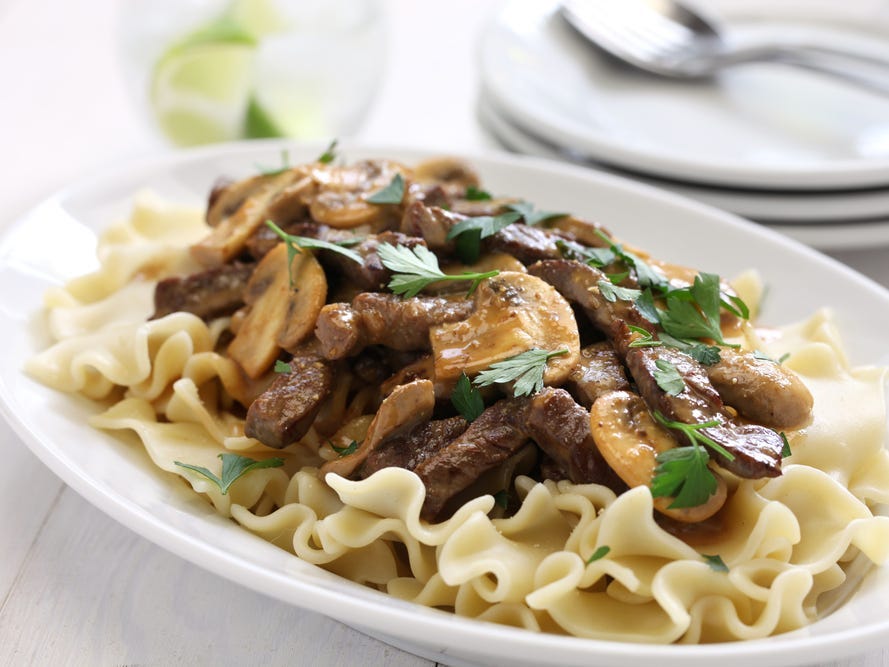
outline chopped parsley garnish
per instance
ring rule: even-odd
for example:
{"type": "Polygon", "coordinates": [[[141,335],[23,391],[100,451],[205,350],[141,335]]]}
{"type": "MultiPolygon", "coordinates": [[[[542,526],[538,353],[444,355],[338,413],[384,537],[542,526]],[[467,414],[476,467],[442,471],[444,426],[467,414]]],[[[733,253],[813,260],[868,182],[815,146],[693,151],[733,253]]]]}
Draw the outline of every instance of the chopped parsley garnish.
{"type": "Polygon", "coordinates": [[[663,345],[662,341],[654,339],[653,334],[644,328],[632,325],[628,325],[628,329],[635,334],[631,343],[627,346],[631,348],[638,347],[654,347],[663,345]]]}
{"type": "Polygon", "coordinates": [[[715,555],[710,555],[702,554],[703,559],[707,562],[711,569],[717,572],[727,572],[730,570],[719,554],[715,555]]]}
{"type": "Polygon", "coordinates": [[[197,473],[214,483],[220,490],[226,496],[232,484],[243,475],[253,470],[283,466],[285,460],[277,457],[261,460],[255,460],[235,453],[222,453],[217,456],[222,460],[222,467],[221,476],[217,476],[205,467],[174,461],[174,464],[197,473]]]}
{"type": "Polygon", "coordinates": [[[377,252],[384,266],[394,273],[388,285],[389,289],[394,293],[409,298],[415,296],[429,284],[440,281],[472,281],[467,296],[473,293],[482,280],[498,275],[500,271],[494,270],[482,273],[445,274],[440,269],[436,255],[423,246],[408,247],[401,245],[394,246],[384,242],[377,247],[377,252]]]}
{"type": "Polygon", "coordinates": [[[532,203],[524,201],[508,204],[506,208],[520,215],[524,220],[525,224],[532,226],[539,224],[547,220],[566,216],[568,214],[561,212],[547,211],[543,210],[537,211],[532,203]]]}
{"type": "Polygon", "coordinates": [[[464,263],[471,264],[477,261],[481,253],[481,240],[495,234],[502,229],[516,222],[521,217],[519,213],[512,212],[494,216],[484,216],[470,217],[455,224],[449,231],[447,235],[447,240],[456,240],[456,246],[457,254],[464,263]]]}
{"type": "Polygon", "coordinates": [[[450,398],[453,405],[465,420],[470,423],[479,417],[485,409],[485,405],[483,399],[479,390],[474,387],[466,374],[462,373],[455,386],[450,398]]]}
{"type": "Polygon", "coordinates": [[[401,173],[396,173],[388,185],[366,198],[367,203],[380,204],[400,204],[403,200],[405,188],[405,183],[404,178],[401,173]]]}
{"type": "Polygon", "coordinates": [[[669,291],[665,297],[665,309],[659,311],[660,323],[666,333],[678,339],[694,339],[709,338],[720,344],[726,344],[722,337],[720,322],[721,296],[719,278],[716,274],[702,273],[696,275],[693,286],[669,291]]]}
{"type": "Polygon", "coordinates": [[[783,444],[782,450],[781,454],[782,458],[786,458],[792,455],[790,444],[785,432],[781,431],[779,434],[781,437],[783,444]]]}
{"type": "Polygon", "coordinates": [[[604,280],[599,280],[597,285],[604,299],[609,302],[613,303],[619,300],[633,302],[642,295],[641,290],[614,285],[610,281],[604,280]]]}
{"type": "Polygon", "coordinates": [[[337,453],[339,457],[344,457],[352,454],[358,449],[359,445],[356,440],[352,440],[348,446],[344,447],[339,447],[328,441],[332,449],[337,453]]]}
{"type": "Polygon", "coordinates": [[[670,396],[675,396],[680,394],[685,390],[686,386],[683,379],[675,365],[668,361],[658,358],[655,362],[656,369],[653,374],[658,386],[670,396]]]}
{"type": "Polygon", "coordinates": [[[287,363],[280,360],[275,360],[274,371],[276,373],[290,373],[292,370],[291,366],[287,363]]]}
{"type": "MultiPolygon", "coordinates": [[[[266,220],[266,225],[271,229],[287,244],[288,262],[288,267],[292,267],[293,261],[301,248],[313,248],[329,250],[338,253],[359,264],[363,263],[363,258],[357,253],[344,247],[342,243],[333,243],[314,238],[292,235],[285,232],[276,224],[270,220],[266,220]]],[[[290,287],[295,288],[291,270],[290,281],[290,287]]],[[[351,242],[343,242],[347,244],[351,242]]]]}
{"type": "Polygon", "coordinates": [[[607,555],[611,551],[610,547],[606,545],[602,545],[596,549],[586,561],[587,566],[588,565],[596,561],[601,559],[607,555]]]}
{"type": "Polygon", "coordinates": [[[666,333],[662,333],[659,338],[664,344],[677,349],[687,354],[700,363],[708,366],[717,363],[721,360],[720,350],[718,347],[698,342],[691,342],[673,337],[666,333]]]}
{"type": "Polygon", "coordinates": [[[318,162],[324,164],[330,164],[337,158],[336,149],[338,143],[338,139],[333,139],[330,143],[327,148],[316,160],[318,162]]]}
{"type": "Polygon", "coordinates": [[[488,192],[471,185],[466,188],[464,199],[468,201],[487,201],[492,199],[492,195],[488,192]]]}
{"type": "Polygon", "coordinates": [[[629,267],[635,270],[637,281],[641,287],[651,287],[663,290],[667,289],[668,284],[665,278],[646,262],[632,252],[624,250],[623,246],[615,242],[609,237],[601,231],[597,231],[597,235],[608,244],[608,248],[616,258],[621,260],[629,267]]]}
{"type": "Polygon", "coordinates": [[[689,424],[668,420],[659,412],[655,411],[652,416],[665,427],[680,431],[692,444],[667,450],[657,455],[655,473],[650,485],[653,497],[674,497],[674,501],[668,507],[672,509],[698,506],[706,502],[717,489],[717,480],[707,465],[709,458],[706,447],[711,448],[730,460],[734,459],[733,455],[699,430],[720,425],[716,420],[695,424],[689,424]]]}
{"type": "Polygon", "coordinates": [[[477,375],[473,382],[476,386],[487,386],[493,384],[502,384],[515,381],[514,392],[515,397],[531,395],[542,390],[544,385],[543,379],[547,363],[550,358],[569,354],[567,349],[548,351],[535,348],[495,363],[477,375]]]}

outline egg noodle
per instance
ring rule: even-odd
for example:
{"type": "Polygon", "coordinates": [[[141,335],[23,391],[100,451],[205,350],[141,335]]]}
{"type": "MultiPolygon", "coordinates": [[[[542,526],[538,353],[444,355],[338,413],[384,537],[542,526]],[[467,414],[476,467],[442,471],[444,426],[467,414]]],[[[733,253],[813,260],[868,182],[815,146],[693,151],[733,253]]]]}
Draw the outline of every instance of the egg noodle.
{"type": "MultiPolygon", "coordinates": [[[[317,471],[331,452],[314,426],[299,442],[280,451],[244,436],[244,419],[230,406],[255,390],[233,360],[218,352],[217,342],[228,326],[227,317],[208,322],[180,311],[152,321],[154,283],[161,277],[200,270],[187,248],[208,234],[201,211],[169,204],[145,192],[137,196],[129,219],[106,230],[99,239],[99,269],[46,293],[47,324],[55,343],[27,362],[27,372],[51,388],[92,398],[100,408],[88,419],[97,429],[136,432],[157,468],[180,477],[211,502],[217,512],[309,563],[396,597],[481,620],[545,632],[627,642],[696,643],[760,638],[809,625],[819,617],[819,596],[843,585],[850,562],[864,558],[881,565],[889,556],[889,518],[873,514],[875,505],[889,501],[889,457],[885,448],[884,368],[851,368],[828,310],[744,344],[779,359],[799,376],[815,398],[812,423],[788,435],[792,452],[778,478],[732,481],[720,531],[701,542],[679,539],[655,522],[650,489],[641,485],[619,495],[603,485],[533,480],[520,474],[513,483],[521,507],[507,518],[497,511],[495,498],[487,494],[468,501],[447,519],[434,524],[419,518],[426,489],[418,476],[402,468],[385,468],[357,482],[331,473],[320,479],[317,471]],[[218,471],[224,451],[260,459],[284,457],[284,466],[254,470],[238,479],[225,495],[209,480],[173,463],[181,461],[218,471]]],[[[338,382],[318,418],[342,425],[366,415],[368,402],[361,392],[351,392],[348,372],[338,382]]],[[[759,289],[748,275],[733,284],[753,308],[759,289]]]]}

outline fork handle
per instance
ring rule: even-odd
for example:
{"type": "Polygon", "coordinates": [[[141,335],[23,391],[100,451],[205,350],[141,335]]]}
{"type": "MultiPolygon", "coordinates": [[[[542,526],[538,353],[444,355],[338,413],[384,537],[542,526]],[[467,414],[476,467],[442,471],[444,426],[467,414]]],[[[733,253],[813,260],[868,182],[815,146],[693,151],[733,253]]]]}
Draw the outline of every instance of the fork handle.
{"type": "Polygon", "coordinates": [[[889,61],[869,54],[851,53],[826,47],[811,45],[790,46],[765,44],[747,46],[726,51],[718,54],[710,64],[712,72],[723,67],[737,64],[757,62],[776,62],[828,75],[879,94],[889,95],[889,61]]]}

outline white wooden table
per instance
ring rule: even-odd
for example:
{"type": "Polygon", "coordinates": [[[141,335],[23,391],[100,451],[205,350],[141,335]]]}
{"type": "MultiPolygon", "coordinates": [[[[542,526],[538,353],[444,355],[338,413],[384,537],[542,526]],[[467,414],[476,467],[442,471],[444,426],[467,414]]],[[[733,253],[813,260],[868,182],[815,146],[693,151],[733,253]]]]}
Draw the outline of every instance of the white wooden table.
{"type": "MultiPolygon", "coordinates": [[[[433,664],[378,642],[327,618],[272,600],[208,573],[160,549],[104,515],[63,484],[30,453],[4,422],[0,424],[0,665],[133,665],[205,664],[403,665],[412,667],[433,664]]],[[[0,174],[0,224],[7,224],[53,190],[96,169],[157,150],[159,141],[141,125],[139,115],[130,107],[114,58],[115,0],[95,0],[74,3],[49,0],[0,0],[0,174]]],[[[388,0],[392,37],[388,76],[359,138],[380,143],[425,146],[451,151],[472,150],[490,145],[474,121],[474,42],[489,6],[468,0],[433,3],[388,0]],[[426,103],[440,98],[445,90],[448,98],[441,104],[426,103]],[[439,53],[448,53],[447,63],[436,58],[439,53]]],[[[837,257],[889,287],[889,250],[837,253],[837,257]]],[[[868,667],[889,664],[889,650],[829,664],[868,667]]]]}

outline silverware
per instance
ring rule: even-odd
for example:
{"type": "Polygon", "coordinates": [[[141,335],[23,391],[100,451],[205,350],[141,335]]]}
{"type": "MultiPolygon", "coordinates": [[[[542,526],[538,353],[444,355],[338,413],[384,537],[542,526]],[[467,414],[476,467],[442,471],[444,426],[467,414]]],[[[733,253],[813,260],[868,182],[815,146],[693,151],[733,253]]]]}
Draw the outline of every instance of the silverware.
{"type": "Polygon", "coordinates": [[[677,0],[564,0],[561,5],[561,14],[575,30],[601,49],[622,61],[644,71],[666,77],[690,79],[711,77],[725,68],[753,62],[776,62],[825,73],[889,95],[889,61],[866,53],[845,51],[821,45],[760,43],[736,47],[727,43],[719,26],[712,20],[677,0]]]}

